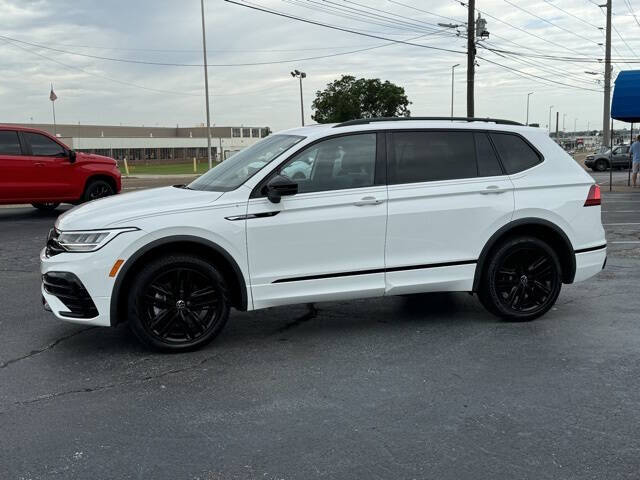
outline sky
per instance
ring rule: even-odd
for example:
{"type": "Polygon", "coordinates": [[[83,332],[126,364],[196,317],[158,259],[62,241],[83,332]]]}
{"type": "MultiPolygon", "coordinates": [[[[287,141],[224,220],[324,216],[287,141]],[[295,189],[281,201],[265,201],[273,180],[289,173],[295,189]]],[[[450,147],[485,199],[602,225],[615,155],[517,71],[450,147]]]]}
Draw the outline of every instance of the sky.
{"type": "MultiPolygon", "coordinates": [[[[451,66],[456,63],[454,87],[454,115],[466,116],[466,40],[438,23],[465,24],[468,9],[454,0],[237,0],[243,3],[370,35],[359,35],[285,18],[219,0],[205,0],[212,124],[223,126],[268,126],[277,131],[300,125],[299,83],[289,73],[296,68],[308,74],[303,82],[305,122],[313,124],[311,106],[316,92],[344,74],[387,80],[405,88],[412,116],[449,116],[451,101],[451,66]],[[423,46],[400,44],[399,40],[423,46]],[[310,58],[339,54],[328,58],[310,58]]],[[[52,112],[49,94],[51,82],[59,99],[55,102],[57,123],[190,126],[206,123],[200,1],[196,0],[0,0],[0,122],[52,123],[52,112]]],[[[560,130],[602,128],[603,66],[597,59],[604,57],[603,11],[591,0],[477,0],[476,7],[486,21],[490,37],[479,44],[475,88],[475,116],[503,118],[526,122],[527,93],[531,92],[529,122],[547,126],[549,110],[560,112],[560,130]],[[539,55],[563,58],[550,60],[539,55]]],[[[640,0],[615,0],[613,10],[613,43],[614,73],[640,67],[640,63],[623,63],[640,57],[640,0]]]]}

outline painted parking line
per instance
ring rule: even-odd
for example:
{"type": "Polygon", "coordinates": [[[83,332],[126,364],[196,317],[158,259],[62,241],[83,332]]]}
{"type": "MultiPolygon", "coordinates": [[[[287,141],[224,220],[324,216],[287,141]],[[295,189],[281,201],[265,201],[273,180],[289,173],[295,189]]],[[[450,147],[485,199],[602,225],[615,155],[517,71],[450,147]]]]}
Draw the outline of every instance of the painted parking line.
{"type": "Polygon", "coordinates": [[[640,244],[640,241],[610,241],[609,244],[640,244]]]}
{"type": "Polygon", "coordinates": [[[636,223],[628,222],[630,223],[604,223],[603,226],[617,226],[634,225],[640,225],[640,222],[636,223]]]}

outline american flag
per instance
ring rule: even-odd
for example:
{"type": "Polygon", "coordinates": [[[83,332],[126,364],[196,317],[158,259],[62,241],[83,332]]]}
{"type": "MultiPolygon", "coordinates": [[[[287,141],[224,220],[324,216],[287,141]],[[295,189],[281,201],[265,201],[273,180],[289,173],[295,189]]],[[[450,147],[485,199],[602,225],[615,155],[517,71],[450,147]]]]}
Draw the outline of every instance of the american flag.
{"type": "Polygon", "coordinates": [[[52,85],[51,87],[50,95],[49,97],[52,102],[54,101],[58,98],[54,91],[52,85]]]}

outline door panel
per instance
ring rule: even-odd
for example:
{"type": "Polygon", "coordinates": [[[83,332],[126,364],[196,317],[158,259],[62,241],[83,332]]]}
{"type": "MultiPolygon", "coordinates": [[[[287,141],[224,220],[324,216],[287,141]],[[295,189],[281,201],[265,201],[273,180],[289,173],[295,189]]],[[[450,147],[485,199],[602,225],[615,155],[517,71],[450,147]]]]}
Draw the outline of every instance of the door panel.
{"type": "Polygon", "coordinates": [[[42,134],[31,132],[22,132],[23,138],[27,144],[30,151],[28,157],[33,173],[32,182],[32,199],[52,200],[59,199],[70,199],[73,194],[73,164],[71,164],[67,155],[67,149],[50,138],[42,134]]]}
{"type": "Polygon", "coordinates": [[[511,219],[514,208],[513,186],[507,175],[479,176],[504,171],[487,136],[481,132],[472,132],[456,131],[422,131],[391,135],[390,144],[389,177],[392,184],[388,186],[388,222],[385,252],[387,273],[386,278],[386,294],[397,294],[430,291],[471,291],[476,262],[482,249],[492,234],[511,219]],[[422,181],[408,183],[412,176],[422,181]]]}
{"type": "Polygon", "coordinates": [[[247,238],[249,254],[249,267],[255,308],[284,304],[382,295],[384,288],[384,248],[386,221],[386,188],[382,186],[328,192],[310,193],[282,198],[280,204],[274,204],[264,198],[249,200],[247,215],[277,211],[276,215],[247,219],[247,238]],[[368,274],[361,274],[345,277],[345,274],[374,270],[368,274]],[[367,197],[375,198],[376,203],[362,204],[369,201],[367,197]]]}
{"type": "MultiPolygon", "coordinates": [[[[249,200],[246,220],[249,267],[254,306],[258,308],[286,304],[383,295],[384,289],[384,249],[387,214],[386,187],[379,174],[387,169],[377,167],[386,151],[375,132],[332,137],[308,146],[275,169],[265,182],[273,175],[286,176],[298,185],[299,194],[282,197],[279,203],[273,203],[261,195],[249,200]]],[[[265,185],[255,190],[261,192],[265,185]]]]}
{"type": "Polygon", "coordinates": [[[25,199],[30,199],[35,187],[34,173],[35,175],[35,166],[33,161],[23,154],[23,150],[18,133],[12,130],[0,130],[0,169],[2,173],[0,176],[0,200],[5,203],[11,201],[18,202],[25,199]]]}
{"type": "Polygon", "coordinates": [[[511,219],[514,207],[513,186],[507,176],[472,179],[389,186],[389,211],[386,253],[387,273],[387,292],[395,294],[431,290],[429,286],[445,280],[440,290],[471,290],[475,265],[482,249],[492,234],[511,219]],[[409,276],[401,271],[392,271],[404,267],[415,269],[409,276]],[[449,278],[440,266],[451,269],[453,277],[449,278]]]}

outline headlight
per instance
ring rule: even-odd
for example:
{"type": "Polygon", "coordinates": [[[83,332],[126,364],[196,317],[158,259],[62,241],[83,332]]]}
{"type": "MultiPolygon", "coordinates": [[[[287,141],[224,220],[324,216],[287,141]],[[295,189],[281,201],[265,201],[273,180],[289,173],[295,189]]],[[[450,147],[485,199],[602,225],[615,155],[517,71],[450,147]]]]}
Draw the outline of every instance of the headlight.
{"type": "Polygon", "coordinates": [[[102,230],[74,231],[60,232],[55,241],[61,248],[69,252],[91,252],[97,250],[105,245],[118,235],[124,233],[139,230],[138,228],[132,227],[125,228],[102,230]]]}

